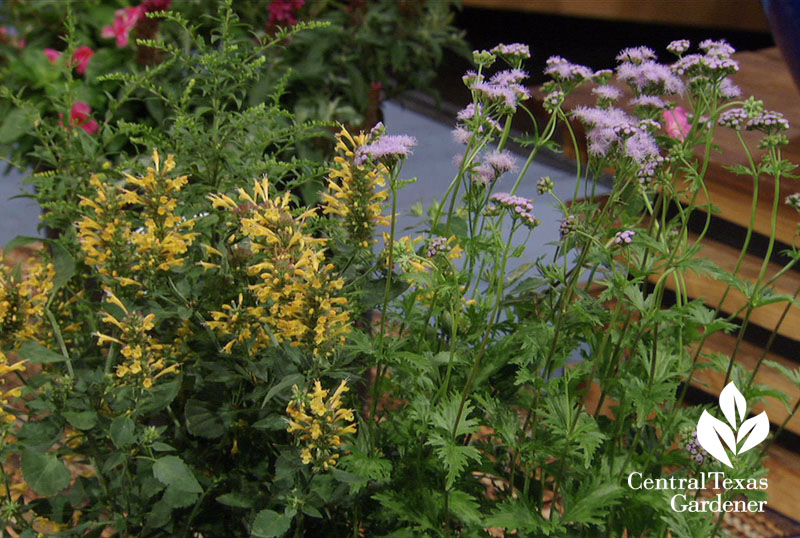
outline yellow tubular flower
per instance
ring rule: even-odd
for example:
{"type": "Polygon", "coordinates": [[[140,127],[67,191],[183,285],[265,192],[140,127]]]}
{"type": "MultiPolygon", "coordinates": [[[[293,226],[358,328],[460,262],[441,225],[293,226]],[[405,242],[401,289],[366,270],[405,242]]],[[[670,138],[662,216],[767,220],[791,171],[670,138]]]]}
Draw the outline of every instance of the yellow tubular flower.
{"type": "Polygon", "coordinates": [[[155,314],[144,316],[137,312],[132,312],[112,293],[108,291],[109,297],[107,301],[119,307],[124,313],[123,319],[118,319],[105,311],[102,321],[113,326],[118,333],[118,337],[97,333],[98,345],[113,343],[120,346],[119,351],[124,360],[115,367],[115,376],[119,385],[133,385],[148,389],[152,388],[154,380],[168,373],[177,373],[179,365],[169,359],[175,354],[172,346],[159,343],[148,333],[155,328],[155,314]],[[167,365],[168,360],[171,364],[167,365]]]}
{"type": "Polygon", "coordinates": [[[383,204],[389,196],[385,186],[389,171],[383,164],[365,163],[359,166],[355,162],[355,150],[368,143],[368,135],[362,134],[354,137],[343,127],[337,135],[336,155],[327,179],[327,192],[322,194],[323,214],[340,216],[350,239],[360,246],[368,247],[374,239],[374,230],[377,225],[389,225],[389,219],[383,215],[383,204]]]}
{"type": "Polygon", "coordinates": [[[318,379],[314,384],[314,389],[306,393],[300,391],[295,385],[293,398],[289,402],[286,409],[288,430],[303,446],[300,451],[300,457],[304,464],[312,464],[314,471],[323,471],[336,464],[339,454],[336,452],[341,444],[342,435],[355,434],[357,430],[352,409],[342,408],[341,396],[349,390],[345,381],[341,383],[332,396],[328,398],[329,390],[321,388],[321,384],[318,379]],[[306,412],[309,407],[311,413],[306,412]]]}
{"type": "Polygon", "coordinates": [[[254,182],[252,193],[240,188],[235,199],[222,195],[210,196],[214,205],[230,212],[228,221],[236,225],[236,230],[229,240],[240,251],[244,245],[249,254],[245,267],[247,275],[254,282],[247,288],[257,304],[249,305],[250,297],[240,297],[239,301],[212,312],[208,326],[227,341],[224,351],[229,353],[238,344],[249,344],[251,352],[267,347],[273,339],[303,348],[315,356],[328,356],[342,344],[350,328],[350,317],[346,307],[347,299],[337,296],[345,281],[333,277],[334,266],[324,264],[325,239],[314,237],[308,230],[307,221],[315,215],[314,209],[296,215],[291,211],[289,194],[274,199],[269,196],[269,182],[265,178],[254,182]]]}
{"type": "Polygon", "coordinates": [[[10,268],[4,265],[0,265],[0,347],[8,347],[15,348],[26,340],[36,339],[45,323],[44,316],[44,311],[53,287],[53,280],[55,276],[55,270],[52,264],[37,259],[27,270],[21,281],[14,277],[10,268]]]}
{"type": "Polygon", "coordinates": [[[100,274],[115,278],[120,286],[142,286],[140,281],[154,278],[160,272],[167,272],[184,264],[184,256],[198,235],[192,231],[196,219],[185,219],[175,214],[178,207],[178,193],[188,182],[188,176],[170,178],[166,176],[176,167],[171,154],[162,165],[158,153],[153,152],[153,166],[142,177],[125,174],[126,186],[106,184],[96,175],[89,180],[95,191],[92,197],[83,197],[80,204],[87,212],[77,224],[79,241],[87,264],[93,266],[100,274]],[[120,277],[126,273],[131,277],[120,277]]]}

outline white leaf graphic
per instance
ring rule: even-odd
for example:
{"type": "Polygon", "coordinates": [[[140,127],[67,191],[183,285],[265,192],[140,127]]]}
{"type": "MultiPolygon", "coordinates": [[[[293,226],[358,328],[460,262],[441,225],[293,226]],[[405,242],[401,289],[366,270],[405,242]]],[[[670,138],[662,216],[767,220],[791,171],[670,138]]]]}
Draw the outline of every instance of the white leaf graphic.
{"type": "Polygon", "coordinates": [[[743,439],[747,438],[745,442],[737,452],[740,454],[754,447],[764,440],[769,435],[769,420],[765,411],[763,411],[758,415],[753,417],[745,421],[741,426],[737,435],[737,446],[743,439]],[[746,436],[750,433],[749,437],[746,436]]]}
{"type": "Polygon", "coordinates": [[[714,417],[704,410],[698,422],[697,431],[697,439],[699,444],[710,454],[715,458],[726,465],[732,467],[730,460],[720,440],[722,438],[734,454],[736,454],[736,442],[734,432],[728,425],[714,417]]]}
{"type": "Polygon", "coordinates": [[[744,397],[739,391],[732,381],[722,391],[719,397],[720,407],[726,419],[732,428],[736,429],[737,424],[736,415],[737,410],[740,422],[744,420],[746,411],[746,401],[744,397]]]}

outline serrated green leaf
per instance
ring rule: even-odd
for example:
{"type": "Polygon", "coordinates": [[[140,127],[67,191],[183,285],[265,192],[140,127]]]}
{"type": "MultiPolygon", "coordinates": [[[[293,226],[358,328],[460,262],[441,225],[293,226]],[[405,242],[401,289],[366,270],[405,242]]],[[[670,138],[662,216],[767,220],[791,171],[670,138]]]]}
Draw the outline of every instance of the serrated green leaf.
{"type": "Polygon", "coordinates": [[[251,529],[251,536],[258,538],[271,538],[280,537],[289,530],[292,519],[285,514],[280,514],[272,510],[261,510],[256,516],[251,529]]]}
{"type": "Polygon", "coordinates": [[[45,497],[54,495],[68,487],[72,479],[70,472],[63,463],[54,455],[41,451],[28,450],[22,454],[22,470],[25,481],[36,493],[45,497]]]}
{"type": "Polygon", "coordinates": [[[203,493],[202,488],[188,467],[180,457],[172,455],[167,455],[160,458],[153,464],[153,476],[162,483],[167,486],[186,493],[203,493]]]}

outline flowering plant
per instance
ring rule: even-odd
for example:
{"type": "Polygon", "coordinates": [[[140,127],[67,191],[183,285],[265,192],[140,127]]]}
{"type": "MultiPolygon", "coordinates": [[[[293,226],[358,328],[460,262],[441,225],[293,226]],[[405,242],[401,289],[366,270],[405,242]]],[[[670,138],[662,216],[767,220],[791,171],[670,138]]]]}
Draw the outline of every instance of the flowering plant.
{"type": "MultiPolygon", "coordinates": [[[[168,139],[193,128],[184,117],[169,134],[136,131],[168,149],[122,169],[98,166],[68,215],[70,227],[24,270],[2,272],[0,335],[5,373],[22,371],[23,386],[3,391],[4,523],[17,532],[54,530],[92,535],[317,536],[598,536],[714,536],[721,521],[695,510],[676,509],[667,491],[626,488],[635,473],[677,484],[678,496],[692,497],[692,480],[709,469],[742,480],[763,476],[763,450],[735,454],[729,469],[705,455],[691,432],[704,406],[682,404],[695,371],[715,368],[743,389],[734,397],[740,413],[769,393],[735,359],[703,348],[713,334],[744,329],[751,312],[766,302],[793,302],[773,292],[764,270],[753,285],[697,256],[709,222],[697,237],[689,233],[690,215],[711,203],[700,202],[708,156],[718,129],[759,131],[761,155],[742,142],[751,166],[736,169],[754,178],[769,174],[778,185],[795,167],[781,157],[786,120],[754,99],[740,101],[727,77],[738,68],[727,43],[708,41],[693,55],[682,41],[670,46],[679,59],[667,67],[646,47],[623,50],[616,71],[595,72],[554,56],[547,63],[546,122],[524,138],[511,135],[512,116],[525,108],[527,47],[516,43],[474,53],[476,68],[463,77],[473,102],[459,114],[454,135],[465,147],[444,197],[429,208],[418,234],[400,235],[397,192],[414,182],[402,178],[402,164],[416,144],[412,137],[388,135],[382,125],[358,134],[340,127],[332,161],[297,171],[325,169],[320,204],[299,204],[281,166],[258,168],[243,153],[227,155],[224,169],[168,139]],[[564,202],[547,176],[535,182],[540,197],[551,197],[563,215],[555,256],[510,269],[539,231],[538,202],[517,194],[538,151],[551,146],[558,124],[572,133],[571,118],[587,126],[588,162],[578,163],[573,200],[564,202]],[[688,270],[721,279],[748,296],[743,311],[725,315],[689,298],[682,279],[688,270]],[[597,106],[568,110],[564,102],[579,86],[596,84],[597,106]],[[614,106],[622,92],[608,83],[614,78],[630,87],[632,113],[614,106]],[[507,147],[514,139],[531,150],[521,167],[507,147]],[[605,174],[614,180],[607,197],[597,194],[605,174]],[[667,279],[677,282],[674,304],[667,306],[667,279]],[[673,99],[683,93],[683,113],[673,99]]],[[[724,491],[726,501],[740,492],[757,501],[765,492],[752,489],[724,491]]],[[[800,251],[790,248],[788,268],[800,261],[800,251]]]]}

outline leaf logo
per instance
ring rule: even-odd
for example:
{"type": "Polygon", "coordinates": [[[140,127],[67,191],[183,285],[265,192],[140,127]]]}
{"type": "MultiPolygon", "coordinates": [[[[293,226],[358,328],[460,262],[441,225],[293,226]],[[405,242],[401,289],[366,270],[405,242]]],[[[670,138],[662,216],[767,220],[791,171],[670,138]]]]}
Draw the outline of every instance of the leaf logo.
{"type": "Polygon", "coordinates": [[[700,445],[712,456],[729,467],[733,467],[726,450],[721,441],[722,440],[733,455],[743,453],[761,443],[769,434],[769,420],[765,411],[756,416],[746,420],[746,400],[732,381],[722,391],[719,397],[719,404],[727,423],[716,418],[704,410],[698,422],[697,429],[697,439],[700,445]],[[737,415],[739,423],[737,428],[737,415]]]}

